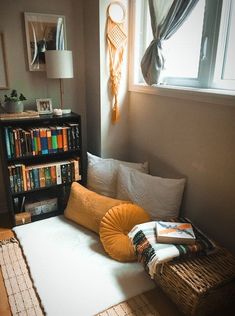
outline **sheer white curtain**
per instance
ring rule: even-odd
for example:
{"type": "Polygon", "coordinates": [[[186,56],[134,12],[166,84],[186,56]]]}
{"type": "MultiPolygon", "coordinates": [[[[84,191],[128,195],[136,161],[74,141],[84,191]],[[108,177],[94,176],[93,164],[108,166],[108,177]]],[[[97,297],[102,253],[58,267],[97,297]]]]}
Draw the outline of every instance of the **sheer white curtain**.
{"type": "Polygon", "coordinates": [[[164,67],[164,57],[162,51],[162,41],[166,40],[172,36],[178,29],[189,15],[199,0],[149,0],[149,8],[151,19],[151,24],[153,35],[153,39],[146,51],[142,59],[141,64],[142,73],[146,83],[150,85],[159,83],[159,79],[161,71],[164,67]]]}

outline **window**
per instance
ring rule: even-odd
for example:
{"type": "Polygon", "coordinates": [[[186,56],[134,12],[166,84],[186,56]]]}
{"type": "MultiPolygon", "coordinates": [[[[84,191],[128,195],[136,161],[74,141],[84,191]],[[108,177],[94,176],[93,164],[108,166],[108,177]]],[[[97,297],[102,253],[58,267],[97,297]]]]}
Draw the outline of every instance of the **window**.
{"type": "MultiPolygon", "coordinates": [[[[165,59],[165,69],[161,72],[162,84],[167,85],[213,89],[226,89],[233,93],[235,92],[235,41],[234,37],[235,31],[235,1],[231,0],[199,0],[196,6],[187,20],[172,37],[164,42],[162,46],[165,59]]],[[[134,41],[132,46],[134,55],[133,72],[133,76],[132,80],[134,84],[144,84],[144,80],[140,68],[140,64],[143,54],[153,38],[148,5],[148,1],[144,0],[132,0],[133,5],[132,9],[134,21],[133,36],[134,41]]]]}

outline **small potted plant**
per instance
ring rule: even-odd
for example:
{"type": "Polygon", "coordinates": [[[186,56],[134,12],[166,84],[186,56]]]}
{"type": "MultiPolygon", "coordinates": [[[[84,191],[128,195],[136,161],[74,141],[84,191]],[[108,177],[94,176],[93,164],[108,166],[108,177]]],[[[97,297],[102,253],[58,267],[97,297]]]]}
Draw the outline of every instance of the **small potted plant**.
{"type": "Polygon", "coordinates": [[[4,108],[6,112],[11,113],[16,113],[23,112],[24,108],[24,106],[23,101],[26,100],[25,96],[21,93],[18,97],[18,94],[16,90],[14,88],[9,96],[5,95],[4,96],[4,108]]]}

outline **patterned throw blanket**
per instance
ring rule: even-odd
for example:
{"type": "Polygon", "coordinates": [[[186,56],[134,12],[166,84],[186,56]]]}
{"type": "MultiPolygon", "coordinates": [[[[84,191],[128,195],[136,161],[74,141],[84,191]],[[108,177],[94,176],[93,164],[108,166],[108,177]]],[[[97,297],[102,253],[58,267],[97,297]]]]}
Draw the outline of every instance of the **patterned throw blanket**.
{"type": "MultiPolygon", "coordinates": [[[[189,257],[195,255],[207,255],[213,253],[217,250],[214,242],[208,238],[197,228],[191,223],[193,227],[196,238],[195,244],[191,245],[184,245],[168,244],[158,243],[156,239],[156,221],[151,221],[153,222],[149,222],[135,226],[128,235],[131,240],[134,247],[139,263],[140,261],[153,279],[158,264],[162,264],[173,259],[181,257],[189,257]]],[[[190,222],[184,218],[180,218],[171,221],[176,222],[190,222]]]]}

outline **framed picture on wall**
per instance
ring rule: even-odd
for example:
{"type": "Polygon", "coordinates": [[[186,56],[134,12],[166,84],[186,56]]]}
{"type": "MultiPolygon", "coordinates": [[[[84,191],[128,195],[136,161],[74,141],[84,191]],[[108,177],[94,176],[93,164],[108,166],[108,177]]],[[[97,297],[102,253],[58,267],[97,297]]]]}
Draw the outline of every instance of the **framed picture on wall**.
{"type": "Polygon", "coordinates": [[[61,50],[66,49],[66,38],[65,17],[60,15],[53,15],[24,12],[25,21],[26,41],[27,46],[28,64],[30,71],[45,71],[45,50],[61,50]]]}
{"type": "Polygon", "coordinates": [[[40,114],[51,114],[52,112],[52,100],[48,98],[46,99],[36,99],[37,110],[39,113],[40,114]]]}
{"type": "Polygon", "coordinates": [[[0,33],[0,89],[8,89],[8,77],[7,70],[6,55],[4,43],[4,37],[3,33],[0,33]]]}

